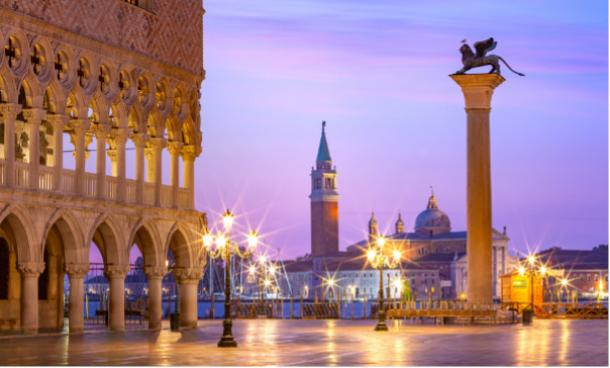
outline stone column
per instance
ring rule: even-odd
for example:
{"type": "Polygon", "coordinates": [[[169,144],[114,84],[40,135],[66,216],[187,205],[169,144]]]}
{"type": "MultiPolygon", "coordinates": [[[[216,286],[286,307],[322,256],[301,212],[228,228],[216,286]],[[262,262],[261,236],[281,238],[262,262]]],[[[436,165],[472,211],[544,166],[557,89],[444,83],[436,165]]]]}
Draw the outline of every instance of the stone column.
{"type": "Polygon", "coordinates": [[[20,272],[21,272],[22,278],[21,288],[22,292],[21,299],[21,319],[22,329],[25,334],[35,334],[38,332],[39,320],[38,295],[38,279],[40,274],[44,271],[45,265],[43,262],[25,262],[17,264],[20,272]]]}
{"type": "Polygon", "coordinates": [[[69,329],[70,333],[81,332],[84,330],[84,312],[83,308],[84,298],[84,279],[89,270],[89,264],[67,264],[65,269],[69,276],[70,284],[69,307],[69,329]]]}
{"type": "Polygon", "coordinates": [[[126,142],[128,133],[126,129],[122,128],[115,129],[115,130],[111,140],[114,150],[114,154],[112,171],[112,175],[117,178],[117,201],[125,202],[125,185],[126,181],[125,166],[125,156],[126,142]]]}
{"type": "Polygon", "coordinates": [[[452,79],[461,87],[465,100],[465,108],[467,116],[467,254],[468,270],[467,285],[468,289],[467,296],[468,302],[479,304],[491,304],[493,296],[492,285],[492,220],[491,197],[490,154],[490,127],[489,119],[491,107],[491,99],[494,89],[503,82],[504,78],[497,74],[480,74],[464,75],[451,75],[452,79]]]}
{"type": "Polygon", "coordinates": [[[136,172],[136,203],[141,204],[143,201],[143,194],[144,172],[144,150],[145,144],[147,140],[147,136],[142,133],[137,133],[132,135],[132,140],[135,146],[136,172]]]}
{"type": "Polygon", "coordinates": [[[63,132],[68,120],[67,115],[62,114],[47,115],[47,120],[53,125],[53,136],[54,142],[53,147],[54,159],[53,157],[54,165],[54,170],[53,187],[55,191],[59,191],[61,187],[61,181],[63,165],[63,132]]]}
{"type": "Polygon", "coordinates": [[[179,286],[180,302],[180,326],[190,328],[196,328],[198,319],[197,306],[198,306],[197,293],[197,287],[202,275],[202,269],[192,268],[186,268],[182,269],[174,269],[174,276],[178,282],[179,286]]]}
{"type": "Polygon", "coordinates": [[[178,199],[179,177],[179,159],[181,151],[183,144],[180,142],[168,142],[168,150],[170,154],[170,173],[172,192],[172,206],[177,209],[178,206],[178,199]]]}
{"type": "Polygon", "coordinates": [[[86,139],[86,132],[88,131],[90,124],[89,120],[85,119],[70,119],[70,126],[72,130],[72,134],[70,135],[71,141],[74,146],[75,168],[75,193],[82,196],[85,192],[84,185],[84,180],[87,144],[86,139]]]}
{"type": "Polygon", "coordinates": [[[187,145],[182,147],[182,154],[184,166],[184,186],[189,192],[189,208],[194,208],[194,161],[197,155],[197,150],[195,146],[187,145]]]}
{"type": "Polygon", "coordinates": [[[161,200],[162,174],[162,150],[165,145],[165,139],[156,137],[154,138],[150,138],[149,141],[150,146],[148,156],[149,161],[148,170],[149,168],[148,174],[149,182],[153,182],[155,185],[154,197],[155,197],[154,206],[160,206],[161,200]]]}
{"type": "Polygon", "coordinates": [[[106,139],[110,131],[110,127],[101,123],[95,124],[96,148],[96,172],[97,176],[96,197],[99,199],[106,199],[105,187],[106,171],[106,139]]]}
{"type": "Polygon", "coordinates": [[[29,141],[28,145],[29,149],[29,175],[28,182],[30,189],[38,189],[39,185],[40,148],[40,137],[39,137],[41,121],[45,117],[46,113],[42,108],[30,108],[23,110],[24,119],[28,125],[29,141]]]}
{"type": "Polygon", "coordinates": [[[112,331],[125,331],[125,306],[124,308],[125,294],[124,281],[129,269],[129,265],[108,265],[105,270],[106,277],[109,279],[109,289],[110,294],[109,303],[109,326],[112,331]]]}
{"type": "Polygon", "coordinates": [[[0,104],[0,113],[2,114],[4,125],[4,136],[5,180],[4,184],[9,187],[14,186],[14,173],[15,151],[15,123],[16,117],[21,110],[21,106],[18,104],[7,103],[5,104],[0,104]]]}
{"type": "Polygon", "coordinates": [[[149,329],[156,330],[160,330],[162,325],[162,280],[167,272],[167,268],[159,266],[146,266],[145,271],[148,282],[148,305],[149,329]]]}

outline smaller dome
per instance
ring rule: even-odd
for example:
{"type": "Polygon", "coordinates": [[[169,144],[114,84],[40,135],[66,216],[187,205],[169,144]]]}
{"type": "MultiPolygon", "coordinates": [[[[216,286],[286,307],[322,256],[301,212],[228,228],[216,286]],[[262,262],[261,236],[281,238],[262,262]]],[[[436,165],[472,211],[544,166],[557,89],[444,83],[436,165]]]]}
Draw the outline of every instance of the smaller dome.
{"type": "Polygon", "coordinates": [[[417,216],[415,224],[415,232],[419,234],[429,236],[451,232],[451,224],[448,216],[438,208],[437,201],[433,193],[429,198],[427,208],[417,216]]]}

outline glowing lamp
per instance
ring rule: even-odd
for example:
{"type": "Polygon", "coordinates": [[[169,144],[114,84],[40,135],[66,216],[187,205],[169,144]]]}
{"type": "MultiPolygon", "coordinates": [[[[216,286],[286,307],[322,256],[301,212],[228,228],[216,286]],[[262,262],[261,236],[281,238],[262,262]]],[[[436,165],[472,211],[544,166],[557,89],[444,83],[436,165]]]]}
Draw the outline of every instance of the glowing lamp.
{"type": "Polygon", "coordinates": [[[247,238],[248,246],[251,250],[253,250],[257,247],[258,243],[258,236],[256,232],[254,231],[253,231],[249,233],[247,238]]]}
{"type": "Polygon", "coordinates": [[[222,249],[226,246],[226,241],[227,243],[226,237],[223,235],[221,234],[216,237],[216,244],[217,248],[222,249]]]}
{"type": "Polygon", "coordinates": [[[225,230],[229,231],[233,223],[234,219],[234,217],[230,210],[227,209],[223,215],[222,219],[225,230]]]}
{"type": "Polygon", "coordinates": [[[376,253],[373,249],[369,249],[367,252],[367,259],[369,262],[373,262],[374,261],[376,257],[376,253]]]}
{"type": "Polygon", "coordinates": [[[205,248],[208,249],[213,245],[214,241],[214,239],[212,235],[208,233],[207,233],[203,235],[202,240],[203,238],[203,243],[205,248]]]}
{"type": "Polygon", "coordinates": [[[530,265],[534,265],[536,260],[535,256],[531,254],[527,256],[527,260],[530,265]]]}

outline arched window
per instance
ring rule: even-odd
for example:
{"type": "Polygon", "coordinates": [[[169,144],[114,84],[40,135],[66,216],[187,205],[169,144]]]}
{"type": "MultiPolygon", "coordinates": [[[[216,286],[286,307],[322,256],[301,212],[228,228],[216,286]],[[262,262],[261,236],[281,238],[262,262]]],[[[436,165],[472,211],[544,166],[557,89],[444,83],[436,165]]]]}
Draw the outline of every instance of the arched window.
{"type": "Polygon", "coordinates": [[[9,260],[9,250],[8,245],[5,239],[0,239],[0,300],[4,300],[8,299],[9,275],[10,270],[9,269],[10,265],[9,260]]]}

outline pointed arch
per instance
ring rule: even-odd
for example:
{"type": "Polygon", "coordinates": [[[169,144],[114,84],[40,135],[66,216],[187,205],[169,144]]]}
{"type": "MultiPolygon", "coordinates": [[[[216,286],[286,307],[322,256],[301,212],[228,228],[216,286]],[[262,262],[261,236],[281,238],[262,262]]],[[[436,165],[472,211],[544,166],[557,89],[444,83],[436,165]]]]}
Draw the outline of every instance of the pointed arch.
{"type": "Polygon", "coordinates": [[[25,215],[24,210],[16,206],[10,206],[0,213],[0,227],[9,239],[17,254],[17,258],[18,262],[35,262],[41,260],[41,255],[38,247],[32,233],[33,226],[29,220],[29,217],[25,215]]]}
{"type": "Polygon", "coordinates": [[[186,231],[182,227],[175,223],[168,235],[166,243],[164,247],[164,253],[166,256],[171,249],[175,259],[175,265],[180,268],[196,267],[199,263],[193,251],[193,247],[189,243],[189,239],[186,235],[186,231]]]}
{"type": "Polygon", "coordinates": [[[121,247],[120,241],[121,237],[118,228],[111,218],[106,214],[101,214],[95,222],[87,238],[86,247],[87,245],[87,257],[88,259],[89,246],[92,242],[96,244],[101,253],[106,265],[120,265],[128,263],[128,254],[126,251],[125,247],[121,247]]]}
{"type": "Polygon", "coordinates": [[[162,252],[162,246],[158,232],[153,224],[145,222],[141,219],[134,227],[130,235],[128,245],[128,254],[134,245],[138,247],[144,258],[145,266],[164,266],[165,257],[162,252]]]}
{"type": "Polygon", "coordinates": [[[56,229],[59,234],[63,244],[66,263],[86,263],[87,261],[86,256],[87,250],[84,242],[82,232],[76,221],[70,212],[64,209],[59,209],[50,218],[44,231],[41,243],[44,250],[44,244],[51,231],[56,229]]]}

